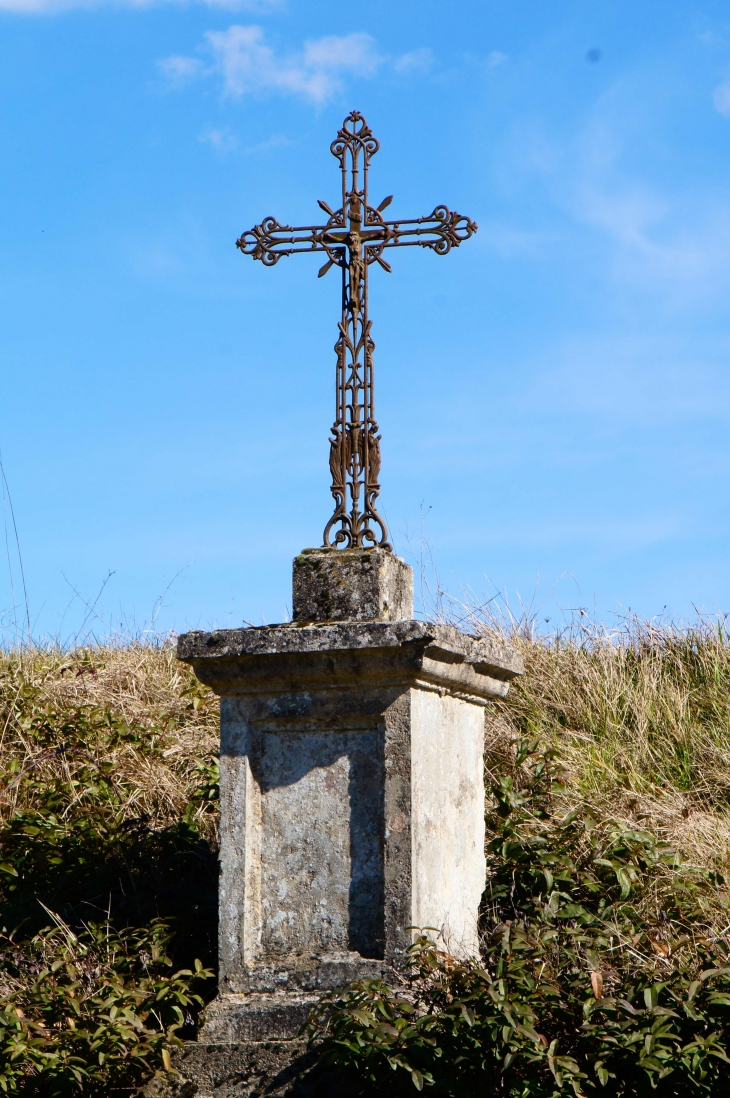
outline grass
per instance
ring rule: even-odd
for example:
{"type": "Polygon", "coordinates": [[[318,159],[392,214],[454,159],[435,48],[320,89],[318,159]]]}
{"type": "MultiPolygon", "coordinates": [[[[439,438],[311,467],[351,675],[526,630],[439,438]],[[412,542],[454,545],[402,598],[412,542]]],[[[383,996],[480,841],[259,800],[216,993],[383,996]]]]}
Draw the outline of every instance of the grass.
{"type": "MultiPolygon", "coordinates": [[[[163,922],[169,930],[172,967],[215,966],[218,700],[175,658],[172,645],[129,644],[87,646],[71,651],[26,647],[0,654],[0,929],[28,941],[49,926],[49,911],[80,935],[94,921],[108,920],[120,935],[163,922]]],[[[611,632],[582,617],[550,636],[540,636],[531,621],[498,617],[481,607],[453,607],[442,615],[470,633],[490,636],[520,649],[527,671],[487,713],[487,769],[492,780],[514,770],[514,742],[528,738],[558,749],[566,769],[564,797],[571,807],[584,805],[597,817],[651,830],[693,865],[729,876],[730,846],[730,645],[723,622],[701,618],[686,626],[628,619],[611,632]]],[[[705,909],[719,943],[730,929],[724,884],[705,909]]],[[[653,919],[659,918],[672,878],[657,879],[653,919]]],[[[19,969],[4,975],[0,957],[0,999],[7,984],[26,978],[19,969]]]]}
{"type": "Polygon", "coordinates": [[[145,925],[155,917],[174,919],[177,927],[176,943],[187,966],[195,959],[187,954],[197,940],[207,965],[214,962],[217,829],[218,733],[217,701],[174,656],[173,647],[132,645],[88,648],[67,652],[26,648],[0,657],[0,771],[5,779],[0,791],[0,849],[21,874],[4,883],[1,917],[8,930],[21,924],[29,932],[47,917],[37,900],[75,926],[85,918],[111,917],[118,926],[145,925]]]}
{"type": "Polygon", "coordinates": [[[498,771],[509,754],[509,743],[519,736],[536,736],[542,744],[557,748],[566,767],[566,796],[571,802],[629,822],[641,819],[692,862],[702,866],[726,866],[730,852],[730,643],[724,623],[702,617],[685,626],[627,618],[612,632],[583,618],[564,631],[547,637],[537,635],[530,623],[497,622],[477,610],[461,625],[476,633],[490,635],[514,646],[523,654],[526,675],[512,684],[508,698],[495,704],[488,722],[488,764],[498,771]]]}
{"type": "Polygon", "coordinates": [[[90,767],[112,774],[117,797],[115,808],[124,820],[145,819],[152,827],[164,827],[186,814],[209,838],[215,839],[215,814],[205,797],[191,802],[191,787],[201,782],[218,748],[217,700],[197,682],[191,671],[176,660],[172,645],[132,645],[97,646],[66,652],[54,649],[22,648],[0,655],[0,771],[7,779],[0,793],[0,822],[45,800],[44,784],[62,782],[70,793],[63,810],[67,815],[83,796],[84,782],[71,794],[80,773],[86,774],[90,767]]]}
{"type": "MultiPolygon", "coordinates": [[[[730,846],[730,642],[723,624],[703,617],[686,626],[629,619],[611,632],[584,619],[548,637],[537,635],[532,621],[515,621],[472,607],[449,615],[463,630],[488,635],[518,648],[525,659],[526,675],[512,684],[508,698],[493,705],[488,719],[488,760],[498,768],[513,738],[532,735],[558,747],[568,767],[568,796],[627,820],[642,814],[686,855],[700,864],[727,857],[730,846]]],[[[91,765],[105,766],[114,773],[119,797],[117,809],[128,820],[143,818],[159,829],[187,815],[215,843],[214,758],[217,747],[217,701],[177,659],[171,646],[131,644],[85,648],[70,652],[22,648],[0,657],[0,772],[8,779],[0,793],[0,823],[34,802],[46,779],[70,783],[91,765]],[[73,735],[78,744],[58,753],[64,733],[79,715],[103,734],[73,735]],[[113,738],[103,730],[116,725],[128,731],[113,738]],[[203,788],[191,800],[192,786],[203,788]]]]}
{"type": "MultiPolygon", "coordinates": [[[[493,705],[488,719],[488,759],[498,767],[511,739],[532,735],[559,748],[568,768],[569,797],[626,819],[643,814],[689,857],[701,863],[726,858],[730,845],[730,643],[723,624],[704,617],[687,626],[628,619],[612,632],[582,619],[560,633],[541,638],[529,621],[498,620],[478,607],[449,616],[469,632],[489,635],[518,648],[525,659],[526,675],[512,684],[508,698],[493,705]]],[[[216,837],[214,758],[217,747],[217,701],[175,657],[172,646],[131,644],[85,648],[69,652],[24,648],[0,655],[0,772],[7,778],[0,794],[0,823],[35,802],[48,780],[72,783],[78,773],[96,765],[113,772],[118,795],[116,809],[127,821],[142,818],[158,829],[186,815],[213,843],[216,837]]]]}

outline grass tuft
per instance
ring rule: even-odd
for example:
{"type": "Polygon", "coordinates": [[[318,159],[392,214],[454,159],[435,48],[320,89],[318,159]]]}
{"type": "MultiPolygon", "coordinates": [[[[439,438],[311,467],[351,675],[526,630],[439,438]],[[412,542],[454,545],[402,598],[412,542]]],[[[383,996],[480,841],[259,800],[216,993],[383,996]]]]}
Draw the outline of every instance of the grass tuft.
{"type": "Polygon", "coordinates": [[[210,839],[216,839],[216,802],[202,792],[207,770],[214,788],[218,739],[218,699],[197,681],[189,668],[176,660],[173,646],[136,644],[88,647],[65,652],[54,649],[24,648],[0,654],[0,772],[6,777],[0,792],[0,821],[6,821],[22,810],[30,810],[47,801],[44,785],[55,784],[62,788],[63,814],[68,815],[90,789],[95,797],[99,786],[90,781],[93,769],[112,783],[115,810],[123,821],[142,820],[159,830],[185,816],[210,839]]]}
{"type": "Polygon", "coordinates": [[[488,724],[488,766],[496,773],[510,755],[509,744],[517,738],[536,736],[543,745],[557,748],[566,768],[566,800],[631,823],[641,820],[696,865],[724,867],[730,855],[730,642],[723,622],[702,618],[686,626],[628,618],[613,632],[584,619],[551,636],[539,636],[529,623],[496,622],[485,614],[472,616],[470,631],[494,637],[519,649],[525,661],[525,675],[513,683],[507,698],[494,704],[488,724]]]}

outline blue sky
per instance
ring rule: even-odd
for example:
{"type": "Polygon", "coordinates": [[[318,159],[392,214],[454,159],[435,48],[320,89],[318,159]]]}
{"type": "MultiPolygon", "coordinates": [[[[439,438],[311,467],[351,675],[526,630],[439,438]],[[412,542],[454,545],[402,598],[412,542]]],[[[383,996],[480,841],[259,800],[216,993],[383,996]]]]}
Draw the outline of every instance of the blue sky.
{"type": "MultiPolygon", "coordinates": [[[[268,270],[235,251],[236,236],[268,214],[298,225],[319,216],[316,199],[337,200],[338,177],[328,144],[348,111],[361,109],[382,143],[370,174],[373,197],[394,193],[391,216],[419,216],[442,201],[479,222],[478,236],[444,258],[414,248],[393,256],[393,275],[376,270],[371,281],[378,411],[383,438],[382,502],[398,552],[413,562],[424,542],[447,589],[544,602],[544,617],[581,605],[607,619],[626,608],[645,615],[730,610],[730,313],[730,18],[726,3],[535,0],[375,1],[358,7],[325,1],[77,3],[66,0],[0,0],[0,366],[3,382],[0,448],[14,510],[34,632],[72,640],[91,625],[165,630],[283,620],[290,604],[290,558],[318,542],[330,510],[326,438],[333,415],[334,344],[339,294],[336,276],[317,280],[318,257],[296,256],[268,270]]],[[[7,639],[25,614],[17,551],[6,498],[0,600],[7,639]]]]}

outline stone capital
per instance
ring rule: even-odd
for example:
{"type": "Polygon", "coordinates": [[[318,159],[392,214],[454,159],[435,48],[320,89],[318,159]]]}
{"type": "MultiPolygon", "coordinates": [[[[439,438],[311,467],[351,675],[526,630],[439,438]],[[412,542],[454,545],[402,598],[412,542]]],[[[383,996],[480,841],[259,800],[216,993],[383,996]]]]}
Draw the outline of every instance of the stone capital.
{"type": "Polygon", "coordinates": [[[178,658],[193,665],[197,676],[220,695],[350,688],[358,692],[377,684],[379,688],[418,686],[468,698],[478,704],[507,693],[509,681],[524,670],[520,653],[487,639],[471,638],[451,626],[430,624],[416,620],[390,622],[377,621],[304,624],[294,623],[256,628],[187,633],[178,639],[178,658]]]}

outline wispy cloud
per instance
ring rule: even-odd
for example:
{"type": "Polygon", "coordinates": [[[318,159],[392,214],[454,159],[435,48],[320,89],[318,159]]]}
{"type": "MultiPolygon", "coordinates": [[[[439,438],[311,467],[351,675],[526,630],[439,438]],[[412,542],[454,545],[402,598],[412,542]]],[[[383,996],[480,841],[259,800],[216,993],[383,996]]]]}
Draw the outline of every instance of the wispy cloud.
{"type": "Polygon", "coordinates": [[[201,143],[210,145],[215,151],[222,155],[226,155],[236,150],[239,145],[239,139],[227,128],[222,129],[214,128],[205,131],[198,136],[201,143]]]}
{"type": "Polygon", "coordinates": [[[220,8],[232,11],[242,11],[258,13],[272,10],[281,6],[283,0],[0,0],[0,11],[22,15],[55,15],[72,9],[85,8],[91,10],[101,7],[111,6],[144,9],[166,3],[176,3],[180,6],[189,3],[202,3],[206,6],[220,8]]]}
{"type": "MultiPolygon", "coordinates": [[[[517,123],[495,167],[506,195],[513,193],[517,180],[545,191],[541,211],[529,227],[536,258],[546,259],[557,248],[573,247],[581,263],[590,255],[601,262],[595,276],[612,283],[630,309],[636,308],[636,290],[644,294],[644,308],[652,297],[658,307],[677,309],[704,307],[730,292],[730,198],[709,180],[682,187],[653,173],[644,151],[648,133],[665,121],[654,105],[641,104],[642,73],[633,79],[625,75],[597,99],[592,111],[571,136],[552,134],[547,127],[532,123],[517,123]]],[[[494,225],[492,245],[509,252],[510,233],[499,235],[494,225]]]]}
{"type": "Polygon", "coordinates": [[[698,39],[701,44],[712,49],[723,48],[727,43],[727,38],[722,34],[717,33],[716,31],[709,30],[699,34],[698,39]]]}
{"type": "Polygon", "coordinates": [[[267,152],[277,148],[290,146],[294,144],[292,140],[281,134],[274,134],[269,138],[254,145],[245,147],[243,151],[247,155],[255,155],[267,152]]]}
{"type": "Polygon", "coordinates": [[[249,26],[233,25],[227,31],[207,33],[206,38],[214,57],[214,67],[223,78],[224,94],[237,99],[246,94],[268,92],[297,95],[319,103],[323,102],[339,89],[343,72],[348,72],[362,76],[372,76],[382,62],[375,49],[374,40],[364,32],[340,37],[330,36],[306,43],[303,51],[295,55],[279,56],[265,42],[262,28],[255,25],[249,26]]]}
{"type": "Polygon", "coordinates": [[[298,51],[280,54],[266,42],[263,29],[257,25],[232,25],[226,31],[208,31],[199,50],[212,56],[212,63],[206,66],[197,59],[175,56],[159,61],[160,70],[175,86],[197,76],[216,75],[222,78],[223,94],[231,98],[253,95],[275,94],[296,96],[320,105],[341,90],[344,76],[371,78],[386,64],[401,73],[426,71],[432,62],[431,50],[418,50],[395,57],[389,57],[379,52],[375,39],[367,33],[357,32],[342,36],[333,35],[306,41],[298,51]]]}
{"type": "Polygon", "coordinates": [[[488,55],[486,64],[488,68],[494,68],[503,65],[508,59],[508,55],[498,50],[494,50],[488,55]]]}
{"type": "Polygon", "coordinates": [[[283,147],[291,146],[294,142],[289,138],[281,134],[275,134],[264,140],[252,145],[242,145],[238,136],[228,127],[220,128],[212,127],[200,133],[198,139],[200,143],[210,146],[219,156],[225,157],[239,150],[246,156],[259,155],[283,147]]]}
{"type": "Polygon", "coordinates": [[[406,53],[395,59],[393,66],[396,72],[400,74],[408,74],[414,72],[428,72],[434,67],[435,59],[433,52],[430,48],[421,48],[406,53]]]}
{"type": "Polygon", "coordinates": [[[725,81],[716,87],[713,96],[713,100],[715,108],[719,113],[726,116],[730,116],[730,81],[725,81]]]}
{"type": "Polygon", "coordinates": [[[689,203],[684,195],[667,193],[647,180],[632,178],[628,172],[593,170],[585,164],[576,172],[573,185],[563,192],[571,202],[573,215],[604,234],[613,248],[611,273],[619,283],[663,296],[669,293],[676,307],[681,302],[686,305],[724,293],[727,287],[730,258],[730,204],[715,195],[695,195],[689,203]]]}
{"type": "Polygon", "coordinates": [[[171,86],[180,87],[194,79],[202,72],[204,66],[201,60],[185,56],[172,55],[159,62],[159,66],[165,77],[171,86]]]}

